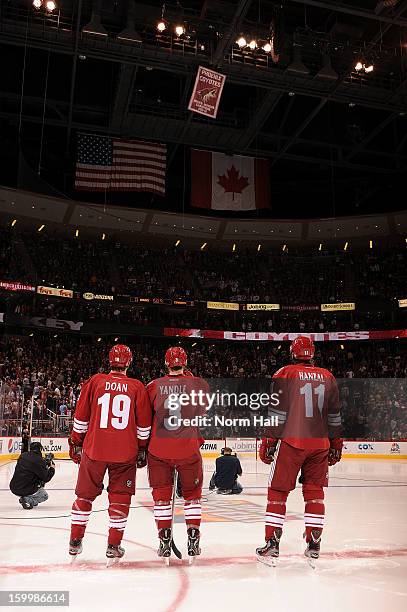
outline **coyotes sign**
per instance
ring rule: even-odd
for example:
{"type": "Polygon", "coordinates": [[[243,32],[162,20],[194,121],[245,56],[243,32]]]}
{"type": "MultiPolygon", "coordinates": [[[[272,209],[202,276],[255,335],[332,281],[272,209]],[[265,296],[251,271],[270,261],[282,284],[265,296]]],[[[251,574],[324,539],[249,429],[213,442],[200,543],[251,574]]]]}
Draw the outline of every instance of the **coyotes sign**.
{"type": "Polygon", "coordinates": [[[220,153],[214,153],[205,151],[191,150],[191,205],[197,207],[218,210],[243,211],[268,207],[270,202],[269,183],[269,164],[268,160],[236,155],[230,156],[220,153]]]}
{"type": "Polygon", "coordinates": [[[226,76],[217,72],[201,66],[199,66],[194,87],[189,104],[188,109],[192,111],[212,118],[216,118],[219,104],[226,77],[226,76]]]}

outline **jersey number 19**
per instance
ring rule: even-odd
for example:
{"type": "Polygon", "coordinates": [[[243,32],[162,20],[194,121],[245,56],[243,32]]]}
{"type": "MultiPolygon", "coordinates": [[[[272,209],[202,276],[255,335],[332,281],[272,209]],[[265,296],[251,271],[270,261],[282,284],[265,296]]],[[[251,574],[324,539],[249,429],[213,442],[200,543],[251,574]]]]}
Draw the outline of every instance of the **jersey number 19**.
{"type": "Polygon", "coordinates": [[[110,422],[113,428],[120,430],[126,429],[129,420],[131,401],[129,396],[123,394],[115,395],[113,397],[113,401],[111,402],[111,393],[106,393],[98,399],[98,403],[101,407],[100,420],[100,428],[105,430],[108,426],[110,416],[110,422]]]}

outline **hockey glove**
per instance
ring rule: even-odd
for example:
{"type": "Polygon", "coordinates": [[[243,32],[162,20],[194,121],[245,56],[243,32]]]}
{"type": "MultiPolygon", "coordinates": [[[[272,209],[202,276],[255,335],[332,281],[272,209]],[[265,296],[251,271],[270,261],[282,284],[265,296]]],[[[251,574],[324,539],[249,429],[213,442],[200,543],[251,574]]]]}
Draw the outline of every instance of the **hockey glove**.
{"type": "Polygon", "coordinates": [[[138,469],[141,469],[147,466],[147,450],[145,449],[139,449],[138,452],[137,456],[136,465],[138,469]]]}
{"type": "Polygon", "coordinates": [[[328,457],[328,462],[329,466],[333,466],[341,460],[343,443],[343,439],[339,438],[330,439],[330,447],[328,457]]]}
{"type": "Polygon", "coordinates": [[[263,438],[259,450],[259,455],[262,462],[266,464],[271,464],[274,459],[274,453],[275,453],[278,440],[274,438],[263,438]]]}
{"type": "Polygon", "coordinates": [[[74,443],[70,437],[68,438],[69,448],[69,455],[71,459],[74,463],[79,464],[81,460],[82,450],[82,446],[80,446],[74,443]]]}

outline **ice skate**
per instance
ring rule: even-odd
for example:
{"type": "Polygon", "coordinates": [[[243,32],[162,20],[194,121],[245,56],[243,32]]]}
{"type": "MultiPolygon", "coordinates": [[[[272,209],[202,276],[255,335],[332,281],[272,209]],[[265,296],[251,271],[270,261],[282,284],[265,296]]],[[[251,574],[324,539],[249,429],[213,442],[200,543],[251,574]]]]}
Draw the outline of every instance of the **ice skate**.
{"type": "Polygon", "coordinates": [[[69,543],[69,554],[71,557],[71,563],[74,563],[78,555],[82,552],[83,548],[81,539],[71,539],[69,543]]]}
{"type": "Polygon", "coordinates": [[[309,565],[315,570],[315,560],[319,559],[320,550],[320,546],[322,531],[318,529],[311,530],[311,540],[307,543],[307,547],[304,553],[308,560],[309,565]]]}
{"type": "Polygon", "coordinates": [[[115,545],[109,544],[106,551],[107,562],[106,563],[106,567],[109,567],[119,562],[119,560],[123,557],[125,553],[125,549],[119,545],[115,545]]]}
{"type": "Polygon", "coordinates": [[[160,529],[159,534],[159,547],[157,552],[158,556],[164,558],[166,565],[169,565],[169,562],[171,554],[171,542],[172,536],[171,529],[167,528],[163,529],[160,529]]]}
{"type": "Polygon", "coordinates": [[[274,532],[273,537],[266,542],[265,546],[256,549],[256,557],[258,561],[267,565],[275,567],[277,563],[277,559],[279,556],[279,543],[281,538],[282,532],[282,528],[276,528],[274,532]]]}
{"type": "Polygon", "coordinates": [[[200,530],[194,527],[190,527],[187,531],[188,535],[188,541],[187,545],[189,560],[189,564],[192,564],[194,561],[196,556],[199,556],[201,553],[201,549],[199,545],[200,543],[200,530]]]}

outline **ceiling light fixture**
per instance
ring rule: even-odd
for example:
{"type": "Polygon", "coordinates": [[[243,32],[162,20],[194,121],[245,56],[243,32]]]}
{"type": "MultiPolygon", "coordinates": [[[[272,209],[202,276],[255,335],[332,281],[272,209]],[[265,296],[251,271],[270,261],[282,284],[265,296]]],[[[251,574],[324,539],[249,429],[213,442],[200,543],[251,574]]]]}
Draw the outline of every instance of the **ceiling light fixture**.
{"type": "Polygon", "coordinates": [[[182,25],[176,25],[175,28],[175,32],[178,37],[181,37],[184,33],[185,35],[185,27],[182,25]]]}

